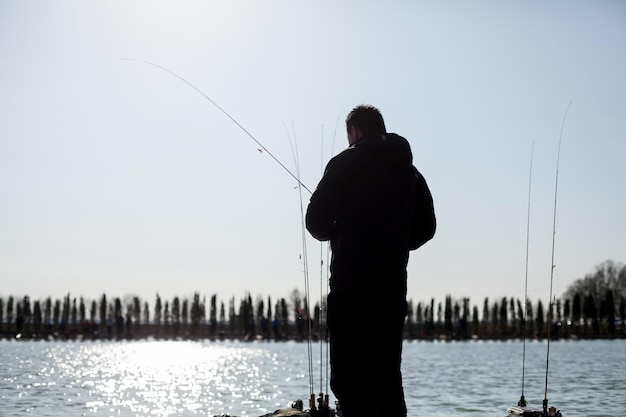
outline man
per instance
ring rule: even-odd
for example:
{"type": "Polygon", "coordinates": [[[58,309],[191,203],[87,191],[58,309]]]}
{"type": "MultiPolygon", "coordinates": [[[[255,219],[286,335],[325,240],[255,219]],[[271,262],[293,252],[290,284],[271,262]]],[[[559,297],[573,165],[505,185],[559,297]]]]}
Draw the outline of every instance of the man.
{"type": "Polygon", "coordinates": [[[306,228],[319,241],[330,240],[332,254],[327,323],[330,341],[331,388],[338,401],[342,417],[405,417],[407,413],[402,383],[401,360],[404,321],[407,314],[406,292],[409,251],[418,248],[434,236],[436,225],[431,194],[423,177],[413,165],[409,142],[398,134],[387,133],[382,115],[376,107],[360,104],[345,118],[349,147],[329,161],[322,178],[311,197],[306,214],[306,228]]]}

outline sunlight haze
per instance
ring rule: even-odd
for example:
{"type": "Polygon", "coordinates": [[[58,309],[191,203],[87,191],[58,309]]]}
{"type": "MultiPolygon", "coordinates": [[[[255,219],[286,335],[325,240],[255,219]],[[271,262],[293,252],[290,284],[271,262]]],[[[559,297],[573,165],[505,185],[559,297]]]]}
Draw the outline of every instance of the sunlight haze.
{"type": "Polygon", "coordinates": [[[553,236],[555,262],[553,292],[558,298],[573,281],[593,272],[605,260],[626,261],[625,181],[626,129],[626,3],[618,1],[413,1],[365,2],[213,1],[1,1],[0,11],[0,297],[60,298],[68,294],[90,300],[135,295],[152,304],[157,293],[163,298],[217,295],[219,301],[257,296],[288,299],[295,287],[304,295],[307,277],[312,301],[318,301],[326,285],[327,248],[302,231],[302,216],[311,194],[292,177],[294,173],[310,191],[315,188],[329,159],[347,146],[344,119],[356,104],[373,104],[382,111],[388,130],[406,137],[412,145],[414,163],[427,179],[433,195],[439,230],[432,241],[410,255],[408,295],[414,302],[469,297],[472,305],[482,306],[483,298],[524,297],[527,233],[529,226],[528,293],[532,300],[549,298],[553,236]]]}

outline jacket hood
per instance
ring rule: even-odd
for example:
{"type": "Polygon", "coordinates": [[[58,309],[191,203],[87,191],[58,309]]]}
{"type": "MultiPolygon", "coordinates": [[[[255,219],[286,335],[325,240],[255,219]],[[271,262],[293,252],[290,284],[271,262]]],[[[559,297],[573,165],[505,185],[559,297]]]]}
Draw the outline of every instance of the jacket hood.
{"type": "Polygon", "coordinates": [[[361,148],[373,153],[382,160],[385,165],[392,167],[402,167],[411,166],[413,161],[410,145],[404,137],[394,133],[385,133],[387,134],[365,136],[359,139],[353,146],[359,148],[361,148]]]}

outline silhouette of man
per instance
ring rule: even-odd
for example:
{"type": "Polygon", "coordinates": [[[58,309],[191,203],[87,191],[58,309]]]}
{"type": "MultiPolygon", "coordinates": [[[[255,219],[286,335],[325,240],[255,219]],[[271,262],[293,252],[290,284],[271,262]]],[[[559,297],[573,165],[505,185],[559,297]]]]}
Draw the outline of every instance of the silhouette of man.
{"type": "Polygon", "coordinates": [[[376,107],[363,104],[353,109],[345,119],[349,147],[329,161],[322,178],[311,197],[306,214],[306,229],[319,241],[330,240],[332,255],[327,320],[330,344],[331,388],[337,399],[343,417],[405,417],[407,413],[402,383],[401,360],[404,321],[407,314],[407,267],[410,251],[418,248],[434,236],[436,224],[431,194],[423,177],[413,165],[412,151],[407,140],[395,133],[387,133],[382,115],[376,107]],[[367,316],[357,317],[365,312],[367,316]]]}

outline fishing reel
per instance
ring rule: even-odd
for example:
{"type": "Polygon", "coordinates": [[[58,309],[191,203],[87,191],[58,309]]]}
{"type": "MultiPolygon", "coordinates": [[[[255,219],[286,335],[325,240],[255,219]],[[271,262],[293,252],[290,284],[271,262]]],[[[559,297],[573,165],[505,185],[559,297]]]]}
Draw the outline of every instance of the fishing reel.
{"type": "Polygon", "coordinates": [[[309,417],[336,417],[335,410],[329,407],[329,396],[322,393],[320,393],[317,399],[317,407],[315,406],[316,400],[314,394],[311,394],[309,401],[310,408],[309,413],[309,417]]]}
{"type": "Polygon", "coordinates": [[[504,417],[562,417],[561,412],[554,407],[549,407],[546,409],[532,409],[520,406],[510,406],[507,410],[507,415],[504,417]]]}

